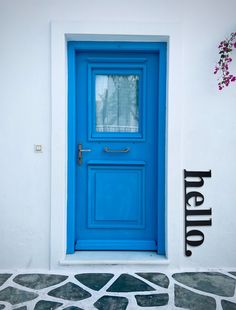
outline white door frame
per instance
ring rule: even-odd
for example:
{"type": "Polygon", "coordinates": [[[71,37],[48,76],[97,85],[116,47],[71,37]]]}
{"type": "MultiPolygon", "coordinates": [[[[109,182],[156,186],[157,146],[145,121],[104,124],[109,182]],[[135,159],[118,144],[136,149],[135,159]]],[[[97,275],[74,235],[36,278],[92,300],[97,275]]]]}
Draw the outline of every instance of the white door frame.
{"type": "MultiPolygon", "coordinates": [[[[166,23],[167,24],[126,22],[115,23],[109,22],[71,22],[52,22],[51,27],[51,139],[51,202],[50,269],[57,269],[72,265],[93,263],[87,259],[80,261],[71,256],[66,255],[67,195],[67,44],[67,40],[106,41],[144,41],[155,42],[164,41],[168,42],[167,99],[166,158],[166,246],[167,258],[157,259],[156,264],[170,263],[171,269],[179,266],[179,253],[183,246],[182,228],[183,224],[183,198],[181,194],[183,190],[182,181],[182,114],[182,83],[181,79],[182,59],[181,29],[180,24],[166,23]]],[[[142,263],[142,268],[150,266],[150,262],[145,257],[141,260],[137,261],[137,265],[142,263]]],[[[103,260],[96,259],[94,262],[102,264],[109,263],[109,259],[103,260]]]]}

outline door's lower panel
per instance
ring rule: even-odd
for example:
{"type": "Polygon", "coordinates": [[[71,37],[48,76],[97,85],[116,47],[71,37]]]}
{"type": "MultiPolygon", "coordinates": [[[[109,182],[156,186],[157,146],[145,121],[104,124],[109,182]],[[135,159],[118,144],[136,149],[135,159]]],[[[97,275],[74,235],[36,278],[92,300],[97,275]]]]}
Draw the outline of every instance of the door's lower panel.
{"type": "Polygon", "coordinates": [[[156,222],[153,210],[153,202],[150,198],[150,190],[147,183],[148,182],[146,165],[146,161],[113,161],[109,160],[105,161],[100,161],[88,161],[87,166],[87,186],[88,190],[86,203],[78,208],[78,218],[77,235],[75,249],[78,250],[156,250],[156,222]]]}
{"type": "Polygon", "coordinates": [[[88,229],[97,229],[97,232],[102,229],[141,229],[145,228],[145,163],[139,164],[118,162],[114,164],[108,161],[108,162],[95,165],[88,164],[88,221],[87,225],[88,229]]]}

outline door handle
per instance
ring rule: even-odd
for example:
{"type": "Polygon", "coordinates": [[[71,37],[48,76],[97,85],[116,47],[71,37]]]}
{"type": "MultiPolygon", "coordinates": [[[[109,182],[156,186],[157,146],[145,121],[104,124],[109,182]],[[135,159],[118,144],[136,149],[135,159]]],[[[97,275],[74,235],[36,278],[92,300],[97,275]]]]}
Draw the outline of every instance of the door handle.
{"type": "Polygon", "coordinates": [[[104,147],[104,152],[109,153],[128,153],[130,150],[131,149],[127,147],[123,149],[113,150],[108,147],[104,147]]]}
{"type": "Polygon", "coordinates": [[[80,166],[82,163],[82,158],[83,152],[90,152],[93,150],[89,149],[82,149],[82,144],[78,144],[78,153],[77,162],[80,166]]]}

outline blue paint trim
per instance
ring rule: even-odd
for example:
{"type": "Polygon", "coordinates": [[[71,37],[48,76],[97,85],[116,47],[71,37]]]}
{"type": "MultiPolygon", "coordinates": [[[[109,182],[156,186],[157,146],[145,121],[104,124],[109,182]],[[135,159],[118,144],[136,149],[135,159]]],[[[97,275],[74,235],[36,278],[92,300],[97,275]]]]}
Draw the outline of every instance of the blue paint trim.
{"type": "Polygon", "coordinates": [[[76,111],[76,93],[75,88],[76,84],[75,63],[76,60],[75,55],[75,49],[72,44],[68,44],[68,99],[68,180],[67,184],[68,188],[67,193],[67,250],[67,254],[72,254],[75,250],[75,200],[76,172],[76,111]]]}
{"type": "Polygon", "coordinates": [[[75,50],[83,51],[130,51],[141,52],[146,51],[155,52],[159,52],[163,45],[167,44],[163,42],[123,42],[119,41],[113,42],[87,41],[71,41],[67,43],[69,44],[67,45],[73,45],[75,50]]]}
{"type": "Polygon", "coordinates": [[[157,223],[158,231],[157,233],[158,237],[157,242],[158,254],[162,255],[166,254],[165,244],[166,232],[165,199],[166,195],[165,176],[166,162],[165,158],[166,142],[166,84],[167,58],[167,43],[162,43],[159,50],[159,85],[158,102],[159,100],[158,109],[158,139],[157,137],[158,145],[158,162],[157,172],[158,170],[157,179],[157,189],[158,197],[157,195],[158,214],[157,223]]]}
{"type": "Polygon", "coordinates": [[[131,160],[125,161],[120,161],[122,160],[117,161],[111,160],[107,161],[103,160],[89,160],[87,164],[90,165],[115,165],[119,166],[120,165],[122,166],[127,165],[138,166],[142,166],[146,165],[146,162],[144,161],[129,161],[131,160]]]}
{"type": "Polygon", "coordinates": [[[158,226],[157,239],[158,254],[165,255],[165,240],[166,234],[165,221],[166,223],[165,214],[165,152],[166,130],[166,78],[167,44],[163,42],[159,43],[135,42],[68,42],[68,194],[67,233],[67,253],[73,253],[75,250],[75,191],[76,165],[76,159],[75,114],[76,116],[75,91],[76,80],[75,73],[75,61],[76,51],[131,51],[139,52],[148,51],[159,54],[159,58],[158,107],[158,131],[157,135],[158,139],[158,156],[157,169],[158,173],[157,178],[157,199],[158,203],[157,213],[158,211],[157,220],[158,226]]]}
{"type": "Polygon", "coordinates": [[[146,58],[134,57],[127,58],[121,57],[123,58],[114,57],[111,59],[108,57],[99,57],[101,58],[93,57],[88,57],[87,59],[88,63],[92,63],[96,65],[96,67],[104,67],[105,64],[106,66],[110,63],[114,65],[114,63],[117,64],[123,63],[124,64],[129,67],[129,65],[132,69],[133,65],[134,64],[142,64],[147,62],[147,60],[146,58]]]}

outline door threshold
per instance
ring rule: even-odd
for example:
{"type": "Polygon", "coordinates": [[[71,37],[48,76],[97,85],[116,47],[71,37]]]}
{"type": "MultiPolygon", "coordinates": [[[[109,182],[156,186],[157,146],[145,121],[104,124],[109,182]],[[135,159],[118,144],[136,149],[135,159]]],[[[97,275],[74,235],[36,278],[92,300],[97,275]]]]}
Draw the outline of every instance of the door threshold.
{"type": "Polygon", "coordinates": [[[60,264],[65,266],[86,264],[99,265],[109,264],[110,265],[138,265],[169,265],[169,259],[165,256],[159,255],[154,251],[77,251],[73,254],[67,254],[64,259],[60,260],[60,264]]]}

